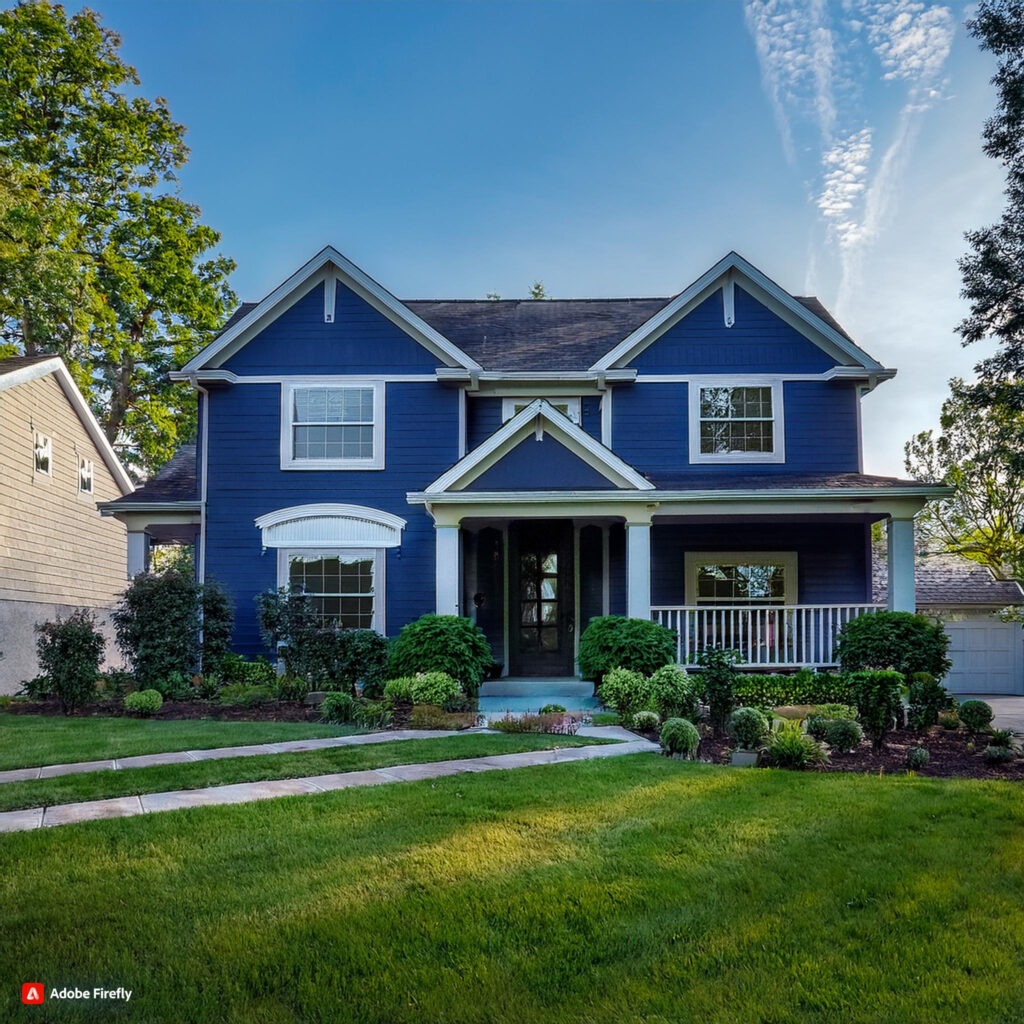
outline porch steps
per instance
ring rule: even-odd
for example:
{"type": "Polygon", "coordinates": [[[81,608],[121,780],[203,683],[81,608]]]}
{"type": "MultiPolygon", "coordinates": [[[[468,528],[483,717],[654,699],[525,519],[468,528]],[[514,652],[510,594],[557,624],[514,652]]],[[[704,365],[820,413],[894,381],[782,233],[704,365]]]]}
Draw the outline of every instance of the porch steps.
{"type": "Polygon", "coordinates": [[[518,713],[536,711],[547,704],[558,704],[570,711],[593,711],[601,706],[593,692],[593,683],[574,677],[529,678],[507,677],[485,682],[479,690],[479,710],[490,717],[500,717],[507,711],[518,713]]]}

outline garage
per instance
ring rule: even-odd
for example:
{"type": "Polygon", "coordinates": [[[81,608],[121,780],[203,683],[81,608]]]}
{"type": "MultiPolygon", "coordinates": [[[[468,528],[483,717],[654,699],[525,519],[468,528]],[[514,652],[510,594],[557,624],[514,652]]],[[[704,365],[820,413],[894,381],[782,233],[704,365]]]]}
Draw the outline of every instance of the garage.
{"type": "Polygon", "coordinates": [[[967,618],[957,621],[956,614],[935,610],[943,620],[950,642],[948,654],[954,665],[944,681],[947,690],[957,694],[1024,694],[1024,631],[1019,623],[1008,623],[990,618],[967,618]]]}

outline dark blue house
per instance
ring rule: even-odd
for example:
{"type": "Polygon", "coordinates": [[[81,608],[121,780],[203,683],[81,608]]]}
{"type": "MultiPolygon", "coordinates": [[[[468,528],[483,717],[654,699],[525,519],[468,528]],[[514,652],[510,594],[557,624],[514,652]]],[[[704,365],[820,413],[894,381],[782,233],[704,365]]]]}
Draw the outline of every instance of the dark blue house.
{"type": "Polygon", "coordinates": [[[888,523],[890,608],[914,609],[913,515],[946,489],[862,473],[861,396],[895,374],[858,347],[816,299],[792,296],[734,252],[673,298],[515,301],[400,301],[332,248],[326,248],[261,302],[242,304],[215,341],[174,375],[198,389],[199,439],[145,486],[103,508],[129,525],[131,572],[144,568],[148,543],[169,531],[194,531],[199,575],[222,580],[236,600],[236,649],[249,655],[262,651],[253,597],[267,588],[294,585],[314,596],[325,620],[390,634],[427,611],[470,616],[485,630],[507,674],[572,676],[579,634],[591,617],[608,613],[654,618],[678,630],[680,661],[707,643],[742,649],[747,665],[830,664],[834,633],[851,617],[872,611],[870,525],[888,523]]]}

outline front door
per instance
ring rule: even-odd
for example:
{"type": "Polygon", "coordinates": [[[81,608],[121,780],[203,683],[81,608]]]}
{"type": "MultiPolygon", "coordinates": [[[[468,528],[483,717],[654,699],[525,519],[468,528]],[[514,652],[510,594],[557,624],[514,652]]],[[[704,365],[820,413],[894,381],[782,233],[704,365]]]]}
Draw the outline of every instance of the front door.
{"type": "Polygon", "coordinates": [[[510,674],[528,676],[569,676],[574,674],[574,627],[575,623],[572,524],[564,521],[534,521],[514,524],[510,527],[510,674]]]}

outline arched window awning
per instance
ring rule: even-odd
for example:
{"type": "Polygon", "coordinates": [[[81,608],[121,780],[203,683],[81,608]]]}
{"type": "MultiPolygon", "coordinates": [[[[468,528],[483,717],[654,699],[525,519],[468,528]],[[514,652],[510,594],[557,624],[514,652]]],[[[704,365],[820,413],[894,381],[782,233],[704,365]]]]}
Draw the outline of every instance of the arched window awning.
{"type": "Polygon", "coordinates": [[[381,548],[398,547],[401,543],[401,532],[406,525],[406,521],[392,514],[372,508],[354,505],[322,503],[298,506],[277,510],[257,518],[254,523],[262,531],[262,545],[266,548],[302,547],[333,548],[357,547],[381,548]]]}

